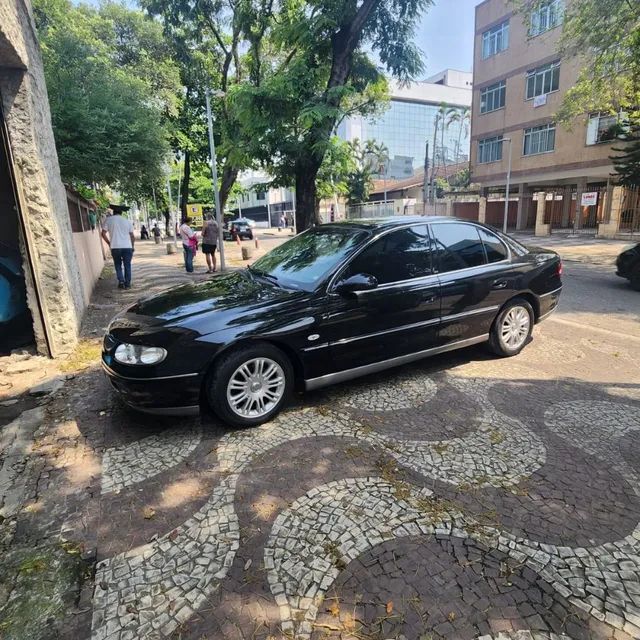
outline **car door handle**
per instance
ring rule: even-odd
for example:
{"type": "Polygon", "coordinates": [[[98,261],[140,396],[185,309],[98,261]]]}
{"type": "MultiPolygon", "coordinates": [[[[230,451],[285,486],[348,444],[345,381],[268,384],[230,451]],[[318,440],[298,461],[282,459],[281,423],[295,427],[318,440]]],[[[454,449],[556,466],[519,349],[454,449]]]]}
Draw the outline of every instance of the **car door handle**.
{"type": "Polygon", "coordinates": [[[440,296],[436,293],[432,293],[425,295],[424,300],[423,298],[424,303],[429,304],[435,302],[439,297],[440,296]]]}
{"type": "Polygon", "coordinates": [[[492,283],[492,288],[495,289],[504,289],[508,286],[506,285],[508,284],[506,280],[497,280],[492,283]]]}

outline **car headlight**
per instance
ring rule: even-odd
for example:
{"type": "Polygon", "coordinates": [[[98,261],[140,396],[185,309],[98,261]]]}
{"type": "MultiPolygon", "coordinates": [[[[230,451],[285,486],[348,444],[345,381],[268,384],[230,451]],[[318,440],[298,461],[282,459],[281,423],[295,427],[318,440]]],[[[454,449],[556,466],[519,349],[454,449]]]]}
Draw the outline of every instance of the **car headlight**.
{"type": "Polygon", "coordinates": [[[150,365],[160,363],[166,358],[167,352],[164,348],[123,343],[116,348],[114,355],[115,360],[122,364],[133,365],[150,365]]]}

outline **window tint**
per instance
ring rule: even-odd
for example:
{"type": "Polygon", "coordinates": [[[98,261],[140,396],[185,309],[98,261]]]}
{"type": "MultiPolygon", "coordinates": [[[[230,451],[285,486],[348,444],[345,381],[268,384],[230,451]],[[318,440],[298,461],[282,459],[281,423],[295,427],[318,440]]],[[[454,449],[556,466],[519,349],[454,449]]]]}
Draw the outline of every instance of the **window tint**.
{"type": "Polygon", "coordinates": [[[504,244],[500,241],[498,237],[482,228],[478,228],[479,233],[487,255],[487,259],[489,263],[498,262],[508,258],[508,251],[504,244]]]}
{"type": "Polygon", "coordinates": [[[341,277],[345,278],[360,273],[370,274],[377,278],[379,284],[391,283],[421,277],[432,273],[429,246],[428,230],[426,225],[419,225],[389,233],[376,241],[355,258],[341,277]]]}
{"type": "Polygon", "coordinates": [[[438,256],[439,271],[443,273],[460,269],[482,265],[486,262],[483,244],[478,233],[478,228],[472,225],[453,223],[445,223],[441,224],[434,224],[431,228],[434,239],[434,246],[438,256]]]}

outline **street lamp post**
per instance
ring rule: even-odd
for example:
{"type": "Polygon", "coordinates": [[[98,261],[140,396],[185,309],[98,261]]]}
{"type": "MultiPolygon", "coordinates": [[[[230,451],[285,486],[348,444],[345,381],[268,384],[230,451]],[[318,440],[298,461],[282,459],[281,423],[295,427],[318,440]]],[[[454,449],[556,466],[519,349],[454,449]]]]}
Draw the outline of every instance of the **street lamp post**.
{"type": "Polygon", "coordinates": [[[507,172],[506,187],[505,206],[504,210],[503,231],[506,235],[507,234],[509,201],[510,191],[511,172],[512,166],[512,138],[503,138],[503,142],[509,142],[508,170],[507,172]]]}
{"type": "MultiPolygon", "coordinates": [[[[216,218],[218,225],[218,234],[219,232],[218,242],[220,257],[220,266],[221,272],[225,270],[224,242],[222,212],[220,202],[220,198],[217,173],[217,163],[213,131],[213,122],[210,101],[210,91],[207,87],[206,94],[206,104],[211,162],[211,167],[214,191],[216,214],[216,218]]],[[[224,92],[215,92],[215,96],[224,96],[224,92]]]]}

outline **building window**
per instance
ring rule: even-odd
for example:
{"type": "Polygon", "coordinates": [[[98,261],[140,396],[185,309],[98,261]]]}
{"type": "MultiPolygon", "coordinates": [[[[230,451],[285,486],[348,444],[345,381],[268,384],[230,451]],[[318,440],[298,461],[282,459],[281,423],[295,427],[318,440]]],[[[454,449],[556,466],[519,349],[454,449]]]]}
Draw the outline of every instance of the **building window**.
{"type": "Polygon", "coordinates": [[[586,145],[592,145],[614,141],[625,127],[621,121],[621,114],[599,113],[595,113],[590,115],[587,127],[587,134],[586,145]]]}
{"type": "Polygon", "coordinates": [[[554,28],[558,26],[562,23],[564,15],[564,4],[563,0],[551,0],[540,5],[531,12],[529,35],[534,37],[554,28]]]}
{"type": "Polygon", "coordinates": [[[554,151],[555,147],[555,133],[556,129],[555,124],[548,124],[530,128],[524,130],[524,139],[523,156],[532,155],[554,151]]]}
{"type": "Polygon", "coordinates": [[[490,138],[480,140],[478,144],[478,163],[485,163],[494,162],[502,160],[503,136],[497,136],[490,138]]]}
{"type": "Polygon", "coordinates": [[[560,61],[557,61],[534,69],[527,72],[526,83],[526,98],[527,100],[559,90],[560,61]]]}
{"type": "Polygon", "coordinates": [[[509,22],[506,21],[501,24],[494,27],[484,32],[482,36],[482,58],[486,59],[508,48],[509,40],[509,22]]]}
{"type": "Polygon", "coordinates": [[[486,113],[504,108],[506,96],[506,82],[504,80],[485,88],[481,90],[480,113],[486,113]]]}
{"type": "Polygon", "coordinates": [[[266,192],[267,191],[261,190],[257,190],[256,193],[256,198],[258,201],[262,201],[265,200],[266,192]]]}

